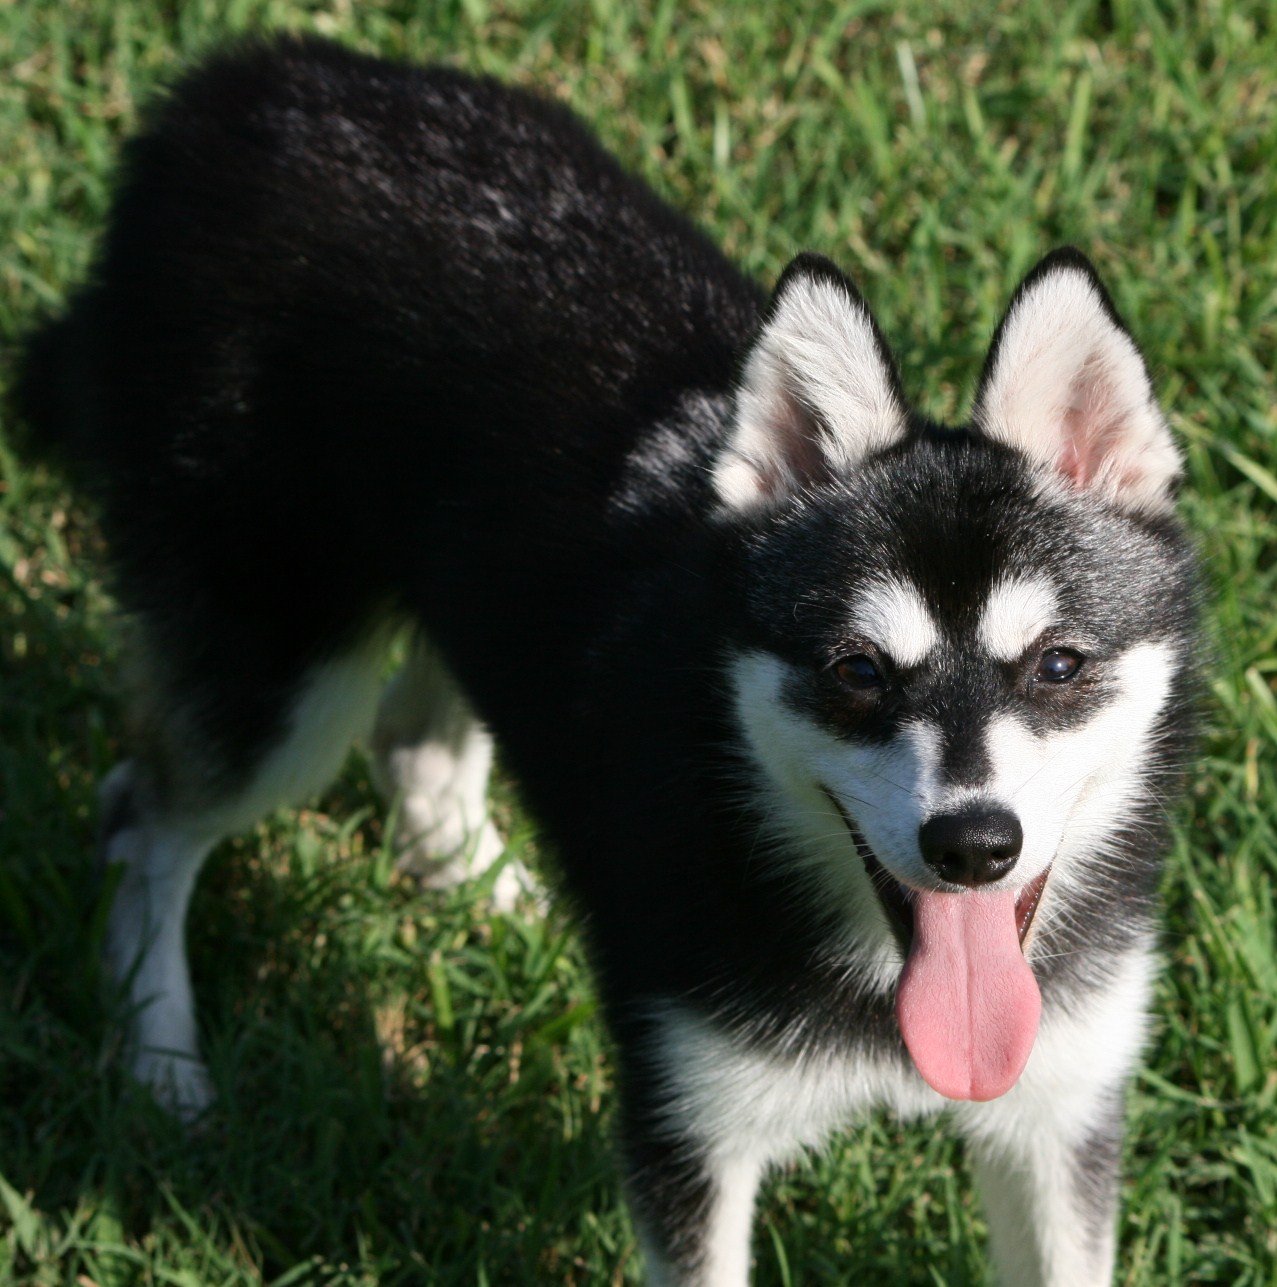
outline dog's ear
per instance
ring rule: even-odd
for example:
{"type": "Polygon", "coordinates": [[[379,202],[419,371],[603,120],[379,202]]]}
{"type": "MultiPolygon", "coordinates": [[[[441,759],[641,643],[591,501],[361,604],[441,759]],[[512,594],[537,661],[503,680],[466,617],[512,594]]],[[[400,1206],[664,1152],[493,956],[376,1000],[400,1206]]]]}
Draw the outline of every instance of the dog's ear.
{"type": "Polygon", "coordinates": [[[745,359],[730,439],[714,470],[713,483],[726,508],[739,512],[756,510],[816,483],[846,475],[861,459],[900,440],[908,430],[908,415],[891,355],[857,288],[831,263],[820,256],[804,253],[791,262],[777,284],[757,336],[745,359]]]}
{"type": "Polygon", "coordinates": [[[1090,262],[1078,251],[1065,247],[1045,257],[1020,285],[994,337],[978,387],[972,414],[973,427],[987,436],[1011,446],[1053,469],[1077,488],[1089,490],[1130,511],[1157,512],[1170,508],[1182,463],[1158,404],[1143,360],[1090,262]]]}

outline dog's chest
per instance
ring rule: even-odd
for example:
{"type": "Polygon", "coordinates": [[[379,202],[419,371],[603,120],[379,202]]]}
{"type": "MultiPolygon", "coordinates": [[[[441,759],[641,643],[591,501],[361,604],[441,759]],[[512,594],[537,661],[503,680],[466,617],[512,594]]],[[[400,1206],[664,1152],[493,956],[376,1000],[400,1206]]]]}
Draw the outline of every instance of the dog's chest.
{"type": "Polygon", "coordinates": [[[696,1137],[714,1151],[769,1162],[787,1158],[804,1148],[820,1146],[830,1134],[855,1122],[876,1108],[907,1119],[941,1112],[947,1103],[921,1081],[904,1060],[873,1053],[796,1052],[788,1055],[748,1048],[688,1011],[672,1008],[662,1019],[658,1062],[663,1069],[667,1125],[673,1135],[696,1137]]]}

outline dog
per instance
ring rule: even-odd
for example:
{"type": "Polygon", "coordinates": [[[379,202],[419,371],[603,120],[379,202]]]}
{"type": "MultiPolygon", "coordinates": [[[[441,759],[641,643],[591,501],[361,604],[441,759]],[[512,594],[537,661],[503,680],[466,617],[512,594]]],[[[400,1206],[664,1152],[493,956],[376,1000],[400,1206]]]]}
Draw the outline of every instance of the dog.
{"type": "MultiPolygon", "coordinates": [[[[231,47],[181,79],[125,148],[113,211],[90,280],[28,343],[16,398],[33,440],[63,454],[96,497],[129,632],[131,756],[102,785],[101,851],[121,871],[107,930],[108,962],[132,1009],[132,1072],[175,1112],[193,1118],[209,1104],[183,944],[183,918],[198,869],[217,840],[325,786],[354,738],[370,735],[381,783],[401,800],[401,844],[429,883],[451,884],[491,868],[503,851],[484,804],[494,741],[554,854],[564,895],[577,908],[618,1060],[621,1165],[650,1283],[680,1287],[738,1287],[748,1281],[754,1193],[764,1170],[879,1106],[909,1117],[947,1112],[972,1152],[1002,1283],[1091,1287],[1112,1279],[1124,1088],[1145,1037],[1165,821],[1191,741],[1198,640],[1195,556],[1173,509],[1181,462],[1140,353],[1089,261],[1069,247],[1047,254],[1014,292],[979,376],[968,425],[944,428],[910,406],[886,341],[854,284],[826,258],[800,253],[765,298],[705,237],[617,164],[566,109],[486,79],[376,60],[315,39],[279,38],[231,47]],[[388,641],[405,628],[413,639],[401,674],[380,697],[388,641]]],[[[507,864],[493,880],[498,904],[517,903],[522,874],[507,864]]]]}

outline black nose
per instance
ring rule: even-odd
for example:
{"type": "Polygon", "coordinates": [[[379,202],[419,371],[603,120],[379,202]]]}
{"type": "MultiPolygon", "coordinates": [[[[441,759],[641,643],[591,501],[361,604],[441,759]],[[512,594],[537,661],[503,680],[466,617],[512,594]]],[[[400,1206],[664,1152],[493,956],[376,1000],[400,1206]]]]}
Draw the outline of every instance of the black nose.
{"type": "Polygon", "coordinates": [[[1017,817],[1006,809],[974,807],[961,812],[935,815],[922,824],[919,831],[919,846],[925,862],[946,882],[972,887],[994,882],[1005,876],[1014,866],[1022,848],[1023,832],[1017,817]]]}

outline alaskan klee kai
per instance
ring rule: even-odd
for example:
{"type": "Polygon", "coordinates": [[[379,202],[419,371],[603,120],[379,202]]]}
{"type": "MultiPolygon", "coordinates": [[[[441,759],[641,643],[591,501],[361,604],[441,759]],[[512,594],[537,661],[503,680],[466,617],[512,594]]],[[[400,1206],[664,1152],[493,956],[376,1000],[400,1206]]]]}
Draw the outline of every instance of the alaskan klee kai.
{"type": "MultiPolygon", "coordinates": [[[[754,1194],[763,1170],[881,1106],[909,1116],[947,1113],[973,1155],[1006,1287],[1098,1287],[1111,1277],[1123,1091],[1143,1041],[1167,796],[1188,747],[1196,637],[1193,557],[1171,507],[1180,462],[1139,353],[1088,261],[1072,249],[1052,252],[1024,279],[992,341],[966,426],[946,429],[910,407],[883,337],[854,285],[823,257],[799,255],[766,300],[703,236],[620,168],[563,109],[483,79],[373,60],[315,40],[275,40],[217,56],[176,87],[125,151],[116,202],[94,271],[66,314],[32,337],[17,395],[33,437],[61,450],[96,493],[130,630],[132,754],[102,786],[104,861],[124,866],[108,928],[110,967],[130,996],[132,1071],[185,1116],[208,1104],[182,936],[196,872],[217,840],[330,781],[353,738],[368,734],[387,790],[401,795],[404,851],[431,882],[449,883],[493,864],[503,847],[484,810],[493,739],[553,849],[585,935],[620,1064],[621,1157],[650,1283],[734,1287],[747,1282],[754,1194]],[[387,639],[412,630],[407,666],[378,701],[387,639]]],[[[494,890],[512,902],[520,872],[507,865],[494,890]]]]}

